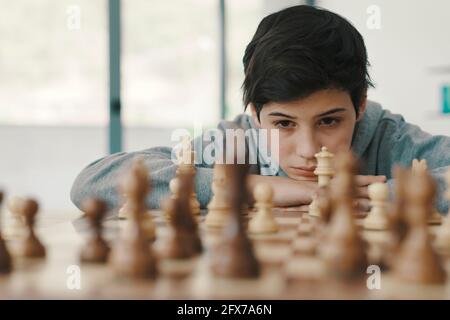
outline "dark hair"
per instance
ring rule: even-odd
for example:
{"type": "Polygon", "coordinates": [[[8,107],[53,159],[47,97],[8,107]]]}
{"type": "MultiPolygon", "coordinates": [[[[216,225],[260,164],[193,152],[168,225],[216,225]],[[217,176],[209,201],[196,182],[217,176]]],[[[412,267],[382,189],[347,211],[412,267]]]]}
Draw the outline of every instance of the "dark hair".
{"type": "Polygon", "coordinates": [[[245,75],[245,79],[243,83],[243,97],[245,109],[250,102],[255,105],[258,116],[264,104],[271,102],[287,102],[306,97],[319,90],[333,88],[343,90],[349,93],[357,114],[369,86],[373,86],[367,69],[369,65],[364,41],[360,33],[344,18],[327,10],[305,5],[297,5],[269,15],[261,21],[253,38],[247,46],[243,60],[245,75]]]}

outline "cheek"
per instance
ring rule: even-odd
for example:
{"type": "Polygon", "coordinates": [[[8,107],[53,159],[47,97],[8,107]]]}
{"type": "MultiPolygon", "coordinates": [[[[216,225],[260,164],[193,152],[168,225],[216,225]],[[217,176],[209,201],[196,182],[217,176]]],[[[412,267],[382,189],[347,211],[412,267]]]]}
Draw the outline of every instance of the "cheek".
{"type": "Polygon", "coordinates": [[[290,157],[295,153],[296,144],[296,140],[293,136],[289,135],[283,135],[280,131],[279,148],[279,162],[280,166],[284,169],[284,164],[288,162],[290,157]]]}
{"type": "Polygon", "coordinates": [[[283,163],[286,162],[290,155],[295,152],[295,139],[293,139],[288,135],[281,130],[266,127],[267,131],[267,140],[268,150],[273,150],[274,152],[278,149],[278,159],[279,163],[283,168],[283,163]],[[275,145],[278,144],[278,146],[275,145]]]}
{"type": "Polygon", "coordinates": [[[336,154],[343,151],[348,151],[350,148],[353,135],[354,126],[354,122],[349,122],[341,126],[329,134],[322,134],[320,140],[321,144],[327,146],[331,152],[336,154]]]}

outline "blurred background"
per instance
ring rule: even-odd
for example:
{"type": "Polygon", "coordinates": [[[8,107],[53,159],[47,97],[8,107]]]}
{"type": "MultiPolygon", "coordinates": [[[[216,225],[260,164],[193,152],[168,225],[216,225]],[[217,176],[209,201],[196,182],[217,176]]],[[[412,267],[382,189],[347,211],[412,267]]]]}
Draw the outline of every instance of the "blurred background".
{"type": "Polygon", "coordinates": [[[31,195],[39,199],[45,211],[62,211],[75,210],[69,199],[70,187],[77,174],[89,163],[112,152],[137,150],[159,145],[172,145],[170,134],[174,128],[192,128],[195,123],[201,123],[204,128],[215,126],[221,118],[232,118],[243,110],[241,86],[243,79],[242,56],[261,19],[268,14],[296,4],[317,5],[339,13],[351,21],[364,37],[372,66],[370,72],[377,87],[369,91],[369,99],[375,100],[391,111],[403,114],[406,120],[417,124],[430,133],[450,135],[450,44],[448,37],[450,26],[450,2],[445,0],[328,0],[306,1],[271,0],[75,0],[0,0],[0,132],[0,187],[10,194],[31,195]]]}

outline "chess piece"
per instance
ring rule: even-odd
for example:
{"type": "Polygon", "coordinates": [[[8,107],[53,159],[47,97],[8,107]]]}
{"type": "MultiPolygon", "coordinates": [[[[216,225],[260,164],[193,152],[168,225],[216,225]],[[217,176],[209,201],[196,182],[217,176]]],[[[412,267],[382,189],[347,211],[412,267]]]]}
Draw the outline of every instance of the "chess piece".
{"type": "MultiPolygon", "coordinates": [[[[171,179],[169,183],[170,197],[171,200],[173,200],[172,203],[178,199],[180,194],[179,189],[179,181],[178,177],[174,177],[176,178],[171,179]]],[[[167,210],[163,208],[162,204],[161,207],[163,210],[163,214],[167,221],[170,223],[170,219],[174,216],[170,214],[171,212],[170,207],[171,209],[171,205],[168,204],[168,202],[164,204],[167,206],[167,210]]]]}
{"type": "Polygon", "coordinates": [[[9,223],[5,223],[4,236],[8,239],[19,239],[23,237],[25,233],[25,225],[23,220],[23,216],[20,213],[20,209],[23,205],[24,199],[20,197],[16,196],[12,196],[8,198],[6,206],[10,214],[10,218],[8,222],[9,223]]]}
{"type": "Polygon", "coordinates": [[[334,171],[332,162],[334,158],[334,154],[328,151],[327,147],[322,147],[320,152],[315,155],[315,157],[317,160],[317,166],[314,172],[318,177],[318,183],[319,187],[327,186],[334,174],[334,171]]]}
{"type": "Polygon", "coordinates": [[[386,230],[389,224],[387,216],[387,205],[389,194],[388,186],[384,183],[374,183],[369,186],[368,189],[369,196],[371,203],[372,208],[367,216],[364,220],[364,228],[371,230],[386,230]]]}
{"type": "Polygon", "coordinates": [[[224,227],[221,241],[213,252],[213,259],[211,265],[212,270],[214,274],[221,277],[236,278],[254,278],[259,276],[260,272],[260,266],[253,251],[253,247],[246,233],[242,218],[242,208],[247,199],[245,185],[246,173],[248,169],[248,165],[238,164],[226,164],[224,167],[224,172],[227,178],[227,188],[224,190],[230,211],[229,218],[224,227]]]}
{"type": "Polygon", "coordinates": [[[129,202],[126,195],[124,193],[122,196],[123,200],[124,198],[123,204],[119,210],[118,214],[118,218],[121,219],[129,219],[130,215],[129,214],[130,209],[129,208],[129,202]]]}
{"type": "MultiPolygon", "coordinates": [[[[156,238],[156,234],[155,227],[152,216],[151,212],[147,209],[142,215],[142,226],[144,233],[149,241],[154,241],[156,238]]],[[[123,193],[123,205],[119,211],[118,215],[119,219],[131,219],[133,215],[129,212],[131,211],[130,206],[130,201],[128,193],[123,193]]],[[[149,179],[148,170],[142,158],[138,158],[135,162],[135,164],[141,172],[141,176],[146,179],[149,185],[149,189],[147,190],[147,194],[150,190],[150,183],[149,179]]]]}
{"type": "Polygon", "coordinates": [[[218,228],[223,227],[230,214],[230,208],[226,198],[227,179],[225,171],[225,164],[215,163],[213,171],[212,186],[213,196],[208,206],[208,213],[205,219],[205,225],[208,227],[218,228]]]}
{"type": "Polygon", "coordinates": [[[319,189],[318,193],[314,194],[312,198],[312,201],[309,207],[309,216],[320,217],[321,215],[321,211],[318,203],[322,200],[318,198],[325,193],[323,192],[320,194],[320,189],[326,188],[334,174],[334,170],[333,168],[332,161],[334,157],[334,154],[330,153],[326,147],[322,147],[319,153],[315,154],[315,158],[317,159],[317,167],[314,172],[318,177],[318,185],[319,189]]]}
{"type": "Polygon", "coordinates": [[[19,211],[21,215],[25,220],[26,232],[25,238],[21,240],[18,250],[21,256],[32,258],[42,258],[46,256],[46,252],[45,248],[41,242],[38,238],[35,232],[35,220],[39,207],[38,203],[33,199],[25,199],[21,205],[19,211]]]}
{"type": "MultiPolygon", "coordinates": [[[[189,135],[183,138],[181,149],[177,153],[177,157],[179,165],[176,172],[177,176],[182,172],[186,172],[195,176],[196,171],[195,166],[195,153],[192,149],[191,141],[189,135]]],[[[196,215],[200,215],[200,204],[197,199],[195,191],[195,187],[193,187],[190,196],[190,202],[191,210],[192,214],[196,215]]],[[[194,180],[191,182],[194,183],[194,180]]]]}
{"type": "Polygon", "coordinates": [[[203,248],[200,237],[198,233],[198,227],[196,219],[192,213],[191,198],[193,183],[192,184],[193,176],[192,172],[186,171],[180,171],[177,177],[171,180],[170,187],[172,194],[169,199],[165,201],[163,207],[164,215],[168,221],[170,226],[168,236],[159,242],[159,255],[164,258],[175,259],[185,259],[196,255],[202,252],[203,248]]]}
{"type": "Polygon", "coordinates": [[[88,240],[83,247],[80,253],[80,258],[81,262],[106,263],[110,250],[109,246],[102,236],[102,221],[107,210],[106,202],[94,198],[90,198],[83,201],[82,206],[83,210],[90,225],[90,234],[88,240]]]}
{"type": "MultiPolygon", "coordinates": [[[[437,233],[436,245],[439,251],[447,255],[450,255],[450,206],[449,208],[449,213],[448,211],[447,216],[444,221],[444,222],[440,228],[438,234],[437,233]]],[[[450,204],[450,169],[446,172],[445,177],[447,185],[447,189],[445,194],[448,201],[450,204]]]]}
{"type": "Polygon", "coordinates": [[[278,231],[278,226],[276,222],[272,213],[273,203],[272,205],[273,194],[273,190],[270,184],[258,184],[255,188],[254,193],[254,197],[256,202],[255,206],[257,209],[256,215],[250,220],[249,225],[249,232],[254,234],[265,233],[273,233],[278,231]]]}
{"type": "MultiPolygon", "coordinates": [[[[421,171],[427,171],[428,167],[426,159],[420,159],[422,160],[414,159],[413,158],[412,165],[412,173],[414,174],[421,171]]],[[[438,213],[436,209],[433,209],[430,213],[429,217],[427,219],[428,224],[434,225],[443,223],[442,222],[442,216],[438,213]]]]}
{"type": "Polygon", "coordinates": [[[320,217],[321,215],[320,208],[318,203],[319,199],[318,193],[314,193],[312,196],[312,200],[309,206],[309,210],[308,212],[309,216],[316,217],[320,217]]]}
{"type": "Polygon", "coordinates": [[[406,236],[408,225],[407,226],[405,207],[406,203],[405,194],[405,188],[407,181],[407,177],[408,173],[407,170],[399,166],[395,166],[393,169],[394,185],[394,203],[387,205],[387,220],[388,224],[387,228],[388,232],[386,235],[387,239],[383,246],[383,251],[381,255],[381,259],[386,267],[391,268],[395,262],[399,250],[406,236]]]}
{"type": "Polygon", "coordinates": [[[126,174],[120,184],[120,191],[127,194],[129,198],[129,207],[131,219],[127,220],[125,226],[111,252],[110,261],[116,273],[121,276],[133,278],[155,278],[157,275],[157,262],[153,250],[152,245],[148,242],[148,238],[143,227],[144,214],[147,210],[145,200],[150,187],[148,177],[146,173],[148,171],[142,169],[142,165],[140,160],[136,160],[133,164],[131,169],[126,174]]]}
{"type": "Polygon", "coordinates": [[[349,278],[364,275],[366,271],[367,261],[367,257],[365,251],[365,244],[359,234],[359,231],[354,221],[355,212],[352,204],[355,191],[354,175],[356,171],[356,166],[354,157],[349,153],[337,155],[335,162],[336,166],[336,175],[331,186],[331,197],[333,212],[331,216],[331,220],[326,231],[325,243],[320,249],[320,253],[326,264],[334,276],[349,278]]]}
{"type": "MultiPolygon", "coordinates": [[[[185,222],[186,216],[189,212],[179,210],[180,208],[179,204],[180,198],[176,198],[170,197],[163,202],[162,206],[164,213],[168,218],[169,224],[169,231],[165,238],[161,238],[159,245],[159,256],[163,258],[174,259],[185,259],[193,257],[202,251],[202,248],[200,240],[196,231],[193,232],[187,228],[185,222]]],[[[186,199],[181,199],[181,202],[186,202],[186,199]]]]}
{"type": "Polygon", "coordinates": [[[432,178],[426,170],[422,170],[408,174],[405,187],[406,211],[407,213],[406,218],[408,225],[406,236],[402,243],[393,267],[394,274],[400,279],[406,281],[415,283],[432,284],[444,283],[446,276],[445,271],[438,256],[434,251],[431,245],[431,240],[427,226],[427,219],[436,191],[436,185],[432,178]]]}
{"type": "Polygon", "coordinates": [[[169,232],[165,238],[160,239],[159,244],[159,248],[158,252],[160,257],[164,258],[173,259],[185,259],[194,256],[196,252],[190,242],[185,240],[190,236],[186,231],[186,229],[181,226],[179,216],[177,213],[176,199],[168,198],[162,203],[162,207],[165,215],[169,217],[169,232]]]}
{"type": "Polygon", "coordinates": [[[403,241],[406,235],[407,229],[406,212],[405,214],[406,207],[405,189],[407,182],[408,172],[403,168],[396,166],[393,171],[395,180],[394,189],[395,196],[394,205],[391,211],[389,219],[390,229],[392,230],[391,234],[393,239],[393,243],[394,247],[398,248],[403,241]]]}
{"type": "MultiPolygon", "coordinates": [[[[172,179],[171,180],[169,184],[169,189],[171,193],[171,198],[176,200],[177,198],[178,200],[181,190],[179,184],[179,178],[178,178],[181,173],[183,173],[194,176],[195,174],[194,172],[190,171],[182,171],[178,172],[177,176],[172,179]]],[[[200,213],[200,209],[198,201],[194,192],[191,192],[189,198],[190,208],[190,212],[195,216],[196,216],[200,213]]],[[[192,190],[193,188],[195,186],[192,186],[192,190]]]]}
{"type": "MultiPolygon", "coordinates": [[[[12,259],[7,247],[5,241],[2,236],[1,231],[1,227],[0,230],[0,274],[5,274],[11,272],[12,268],[12,259]]],[[[0,190],[0,209],[2,204],[3,198],[3,194],[0,190]]]]}
{"type": "MultiPolygon", "coordinates": [[[[141,223],[143,232],[146,237],[148,241],[153,242],[156,238],[156,229],[151,213],[147,208],[145,197],[144,196],[143,204],[145,209],[142,215],[142,221],[141,223]]],[[[135,163],[140,172],[140,176],[146,181],[147,188],[146,195],[150,192],[151,188],[150,178],[149,177],[148,170],[142,158],[138,158],[135,163]]],[[[132,213],[130,216],[133,217],[132,213]]]]}

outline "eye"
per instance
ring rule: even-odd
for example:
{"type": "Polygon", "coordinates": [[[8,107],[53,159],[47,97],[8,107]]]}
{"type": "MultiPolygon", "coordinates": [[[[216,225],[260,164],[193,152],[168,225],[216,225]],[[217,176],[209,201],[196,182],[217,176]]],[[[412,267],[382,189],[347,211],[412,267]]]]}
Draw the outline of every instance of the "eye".
{"type": "Polygon", "coordinates": [[[295,126],[295,123],[289,120],[281,120],[279,121],[275,121],[274,123],[275,127],[282,129],[291,128],[295,126]]]}
{"type": "Polygon", "coordinates": [[[320,120],[319,121],[319,126],[328,127],[332,127],[338,125],[341,121],[341,119],[332,117],[327,117],[320,120]]]}

